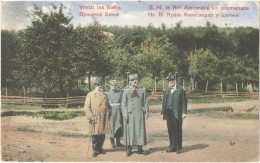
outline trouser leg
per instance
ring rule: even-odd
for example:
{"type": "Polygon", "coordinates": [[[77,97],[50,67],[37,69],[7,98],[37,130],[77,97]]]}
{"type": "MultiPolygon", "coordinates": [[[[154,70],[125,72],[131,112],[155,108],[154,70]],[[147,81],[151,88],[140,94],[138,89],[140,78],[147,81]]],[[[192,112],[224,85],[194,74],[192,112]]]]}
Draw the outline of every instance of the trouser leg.
{"type": "Polygon", "coordinates": [[[98,143],[97,145],[98,140],[98,136],[97,135],[93,135],[92,138],[92,148],[93,154],[92,155],[93,157],[97,157],[97,149],[98,143]]]}
{"type": "Polygon", "coordinates": [[[177,129],[176,134],[177,132],[176,137],[177,149],[182,149],[182,120],[183,119],[177,120],[176,124],[177,122],[177,129]]]}
{"type": "Polygon", "coordinates": [[[168,133],[170,141],[170,148],[172,148],[172,149],[176,147],[175,145],[177,144],[174,142],[175,138],[174,140],[175,135],[174,128],[174,123],[172,115],[172,111],[171,110],[167,110],[166,118],[167,124],[168,133]]]}
{"type": "Polygon", "coordinates": [[[120,137],[117,137],[116,140],[116,146],[119,147],[123,147],[123,146],[120,142],[120,137]]]}
{"type": "Polygon", "coordinates": [[[114,138],[110,138],[112,148],[115,148],[114,138]]]}
{"type": "Polygon", "coordinates": [[[98,144],[97,149],[101,151],[103,149],[103,145],[105,140],[105,134],[101,134],[103,135],[99,135],[98,142],[98,144]]]}
{"type": "Polygon", "coordinates": [[[93,135],[92,138],[92,149],[95,150],[97,149],[98,135],[93,135]]]}

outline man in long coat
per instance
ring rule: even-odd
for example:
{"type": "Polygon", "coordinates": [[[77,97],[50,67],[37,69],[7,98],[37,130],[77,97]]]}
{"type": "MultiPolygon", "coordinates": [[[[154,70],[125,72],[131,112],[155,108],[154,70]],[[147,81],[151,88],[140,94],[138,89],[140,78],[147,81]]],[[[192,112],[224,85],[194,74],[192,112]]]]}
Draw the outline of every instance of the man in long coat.
{"type": "Polygon", "coordinates": [[[169,88],[165,89],[164,95],[161,114],[163,115],[163,119],[166,119],[167,123],[168,132],[170,141],[170,145],[169,149],[166,150],[166,152],[175,152],[178,154],[182,153],[181,152],[182,146],[182,124],[183,120],[187,115],[187,98],[186,93],[181,86],[177,85],[176,84],[176,74],[170,73],[169,74],[168,78],[169,84],[169,88]]]}
{"type": "Polygon", "coordinates": [[[138,87],[138,75],[136,74],[132,74],[134,75],[129,75],[130,84],[129,88],[124,90],[123,93],[122,100],[121,104],[124,121],[124,144],[127,145],[127,156],[130,156],[132,153],[132,146],[137,145],[138,149],[138,154],[148,154],[143,150],[142,146],[147,144],[146,134],[145,119],[146,116],[146,120],[149,116],[149,113],[148,100],[146,96],[146,92],[145,89],[138,87]]]}
{"type": "Polygon", "coordinates": [[[97,154],[105,154],[105,152],[103,149],[103,145],[105,138],[105,134],[110,133],[109,116],[109,105],[107,96],[103,93],[102,86],[102,78],[98,76],[94,82],[95,86],[95,90],[89,93],[88,94],[86,98],[85,103],[84,110],[86,114],[86,116],[90,124],[90,129],[89,127],[90,134],[92,137],[92,141],[93,157],[97,157],[97,154]]]}
{"type": "Polygon", "coordinates": [[[120,139],[123,135],[123,119],[122,115],[121,106],[122,93],[121,91],[117,89],[117,81],[115,80],[111,80],[110,82],[109,80],[110,90],[110,91],[106,93],[107,97],[108,97],[109,103],[111,107],[110,120],[109,118],[110,123],[111,133],[110,133],[105,136],[109,137],[111,142],[112,148],[120,147],[124,146],[120,143],[120,139]],[[116,144],[115,146],[114,138],[116,138],[116,144]]]}

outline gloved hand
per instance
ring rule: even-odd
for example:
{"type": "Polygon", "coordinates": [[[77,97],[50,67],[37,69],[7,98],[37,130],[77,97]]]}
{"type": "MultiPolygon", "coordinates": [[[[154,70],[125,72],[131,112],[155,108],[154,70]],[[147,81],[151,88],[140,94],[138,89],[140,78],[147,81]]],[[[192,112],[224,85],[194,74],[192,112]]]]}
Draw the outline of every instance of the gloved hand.
{"type": "Polygon", "coordinates": [[[124,117],[125,124],[126,122],[128,125],[128,117],[124,117]]]}
{"type": "Polygon", "coordinates": [[[91,124],[95,124],[95,122],[94,118],[89,118],[89,123],[91,124]]]}

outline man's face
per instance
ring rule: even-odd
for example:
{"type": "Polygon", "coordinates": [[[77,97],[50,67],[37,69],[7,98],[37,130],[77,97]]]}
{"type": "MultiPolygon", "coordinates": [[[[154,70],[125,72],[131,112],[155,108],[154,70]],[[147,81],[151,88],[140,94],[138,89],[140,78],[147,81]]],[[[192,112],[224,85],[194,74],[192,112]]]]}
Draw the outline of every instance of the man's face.
{"type": "Polygon", "coordinates": [[[130,85],[135,86],[139,85],[138,84],[138,79],[133,79],[131,80],[130,81],[130,85]]]}
{"type": "Polygon", "coordinates": [[[95,88],[98,90],[101,90],[103,88],[102,84],[95,84],[95,88]]]}
{"type": "Polygon", "coordinates": [[[170,80],[169,82],[169,86],[172,87],[174,87],[176,84],[176,80],[170,80]]]}
{"type": "Polygon", "coordinates": [[[117,85],[112,86],[111,84],[110,89],[113,90],[117,90],[117,85]]]}

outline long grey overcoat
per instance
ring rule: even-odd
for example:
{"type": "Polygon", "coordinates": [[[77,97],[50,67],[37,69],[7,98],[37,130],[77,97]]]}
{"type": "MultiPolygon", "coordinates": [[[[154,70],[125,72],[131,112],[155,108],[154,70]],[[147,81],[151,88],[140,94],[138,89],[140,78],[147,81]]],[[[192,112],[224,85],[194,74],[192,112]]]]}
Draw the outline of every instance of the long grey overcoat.
{"type": "Polygon", "coordinates": [[[123,141],[125,145],[132,145],[130,146],[137,145],[146,145],[147,143],[146,135],[145,118],[145,114],[149,115],[148,99],[147,98],[145,89],[137,87],[136,88],[131,86],[130,87],[130,88],[123,91],[121,106],[122,108],[123,117],[128,117],[128,122],[127,124],[124,120],[124,132],[123,141]]]}
{"type": "Polygon", "coordinates": [[[121,128],[123,128],[123,119],[122,115],[121,106],[122,92],[118,90],[110,90],[110,91],[106,93],[106,94],[108,98],[109,103],[111,107],[110,120],[109,118],[110,123],[111,133],[110,133],[105,136],[112,138],[114,137],[116,133],[120,135],[122,138],[122,131],[121,133],[117,133],[117,131],[121,128]]]}

